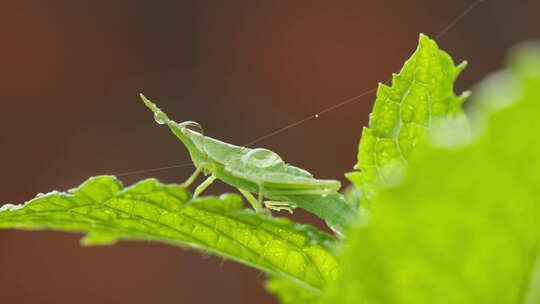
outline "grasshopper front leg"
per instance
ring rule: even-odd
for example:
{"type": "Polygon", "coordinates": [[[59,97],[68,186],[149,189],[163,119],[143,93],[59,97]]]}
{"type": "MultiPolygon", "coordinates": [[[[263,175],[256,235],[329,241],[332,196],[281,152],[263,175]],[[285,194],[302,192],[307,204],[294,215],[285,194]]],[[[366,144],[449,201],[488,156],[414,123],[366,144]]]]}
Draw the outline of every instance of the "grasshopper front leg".
{"type": "Polygon", "coordinates": [[[211,175],[195,189],[193,196],[193,198],[195,198],[199,195],[209,186],[214,182],[217,177],[213,174],[211,175]]]}
{"type": "Polygon", "coordinates": [[[202,171],[202,168],[200,167],[198,167],[193,173],[185,182],[181,184],[181,187],[186,188],[188,188],[198,177],[202,171]]]}

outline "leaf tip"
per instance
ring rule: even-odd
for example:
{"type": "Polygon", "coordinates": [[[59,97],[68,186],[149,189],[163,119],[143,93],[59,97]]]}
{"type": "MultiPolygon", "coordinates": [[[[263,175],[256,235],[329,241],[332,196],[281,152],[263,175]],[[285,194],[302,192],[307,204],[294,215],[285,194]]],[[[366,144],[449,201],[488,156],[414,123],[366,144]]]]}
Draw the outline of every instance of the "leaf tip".
{"type": "Polygon", "coordinates": [[[457,75],[458,74],[465,69],[468,65],[468,61],[465,60],[460,63],[460,64],[456,66],[457,71],[457,75]]]}
{"type": "Polygon", "coordinates": [[[419,36],[419,46],[421,46],[427,43],[432,43],[436,44],[434,40],[433,40],[427,35],[423,33],[420,33],[419,36]]]}

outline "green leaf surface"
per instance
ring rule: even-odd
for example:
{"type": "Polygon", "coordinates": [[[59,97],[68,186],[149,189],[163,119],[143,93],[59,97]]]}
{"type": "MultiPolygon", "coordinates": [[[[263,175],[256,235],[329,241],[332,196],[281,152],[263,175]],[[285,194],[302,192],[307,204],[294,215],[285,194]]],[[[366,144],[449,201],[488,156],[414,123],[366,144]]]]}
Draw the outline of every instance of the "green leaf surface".
{"type": "Polygon", "coordinates": [[[378,188],[391,182],[392,176],[404,166],[418,143],[422,142],[436,121],[443,118],[448,119],[464,119],[461,106],[467,95],[467,92],[458,97],[454,94],[453,87],[455,79],[466,66],[465,62],[456,66],[450,56],[439,48],[435,42],[424,35],[420,35],[419,44],[417,49],[412,56],[404,65],[400,73],[392,75],[392,87],[379,83],[377,95],[373,110],[370,116],[369,127],[363,129],[358,155],[358,162],[353,169],[359,170],[345,175],[357,187],[362,194],[362,199],[370,201],[378,188]]]}
{"type": "Polygon", "coordinates": [[[540,47],[528,47],[519,49],[512,58],[510,68],[490,78],[478,89],[479,94],[474,104],[475,140],[467,145],[453,148],[432,145],[419,150],[412,159],[402,184],[382,191],[375,196],[371,224],[352,231],[342,262],[344,276],[328,292],[327,303],[394,303],[446,303],[475,304],[484,303],[527,304],[540,303],[540,140],[540,47]]]}
{"type": "Polygon", "coordinates": [[[320,291],[327,281],[335,279],[338,274],[338,267],[333,251],[334,239],[310,226],[296,224],[285,218],[274,218],[245,209],[242,199],[237,195],[232,194],[215,197],[210,196],[192,200],[189,192],[177,185],[164,185],[154,179],[145,180],[125,189],[116,178],[109,176],[92,177],[79,187],[66,193],[54,192],[36,197],[23,205],[4,205],[0,210],[0,228],[35,229],[47,229],[87,233],[81,242],[85,245],[97,245],[110,244],[120,240],[137,240],[156,241],[195,248],[243,263],[296,282],[302,286],[315,292],[320,291]]]}
{"type": "Polygon", "coordinates": [[[292,281],[282,277],[272,276],[267,281],[265,286],[266,290],[275,295],[279,299],[281,304],[315,304],[319,303],[320,295],[309,290],[304,288],[296,283],[292,281]]]}

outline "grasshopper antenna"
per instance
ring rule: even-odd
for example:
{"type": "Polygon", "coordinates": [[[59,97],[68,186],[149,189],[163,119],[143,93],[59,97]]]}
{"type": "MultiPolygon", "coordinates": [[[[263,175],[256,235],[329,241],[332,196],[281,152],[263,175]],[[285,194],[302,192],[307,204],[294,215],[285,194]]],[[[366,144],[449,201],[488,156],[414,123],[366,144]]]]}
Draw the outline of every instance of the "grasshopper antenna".
{"type": "Polygon", "coordinates": [[[357,100],[376,91],[377,86],[366,91],[361,94],[347,99],[325,109],[319,112],[315,113],[300,120],[283,127],[263,136],[256,139],[244,145],[246,147],[250,146],[265,139],[266,139],[283,132],[287,130],[310,120],[319,117],[319,116],[357,100]]]}
{"type": "Polygon", "coordinates": [[[435,40],[438,40],[443,36],[452,28],[475,8],[480,4],[486,0],[478,0],[474,2],[466,9],[451,22],[442,30],[435,36],[435,40]]]}
{"type": "MultiPolygon", "coordinates": [[[[375,86],[358,95],[344,100],[295,122],[289,124],[285,126],[253,140],[243,146],[247,147],[281,133],[287,130],[295,127],[315,118],[353,102],[359,100],[363,97],[372,94],[377,90],[378,86],[375,86]]],[[[478,6],[487,0],[476,0],[469,5],[463,12],[456,17],[436,35],[434,40],[438,40],[459,23],[463,18],[469,14],[478,6]]],[[[183,167],[194,166],[190,163],[182,164],[152,169],[138,170],[119,174],[116,176],[121,176],[151,172],[183,167]]],[[[201,125],[192,121],[188,121],[180,124],[185,124],[186,128],[204,135],[204,131],[201,125]]],[[[391,78],[383,82],[387,83],[391,78]]]]}
{"type": "Polygon", "coordinates": [[[130,175],[141,174],[151,172],[177,168],[190,167],[194,165],[191,163],[183,163],[185,164],[181,164],[175,165],[162,167],[147,169],[138,170],[134,171],[130,171],[118,174],[114,175],[118,177],[121,176],[126,176],[130,175]]]}
{"type": "MultiPolygon", "coordinates": [[[[252,141],[251,141],[244,145],[245,147],[250,146],[256,143],[274,136],[283,132],[320,116],[334,110],[353,102],[358,100],[364,96],[369,95],[377,90],[378,86],[376,86],[356,96],[347,99],[311,115],[276,130],[263,136],[259,137],[252,141]]],[[[455,18],[435,36],[435,40],[439,40],[443,36],[452,28],[475,8],[486,0],[476,0],[470,5],[460,14],[455,18]]],[[[387,83],[392,79],[390,78],[382,83],[387,83]]]]}

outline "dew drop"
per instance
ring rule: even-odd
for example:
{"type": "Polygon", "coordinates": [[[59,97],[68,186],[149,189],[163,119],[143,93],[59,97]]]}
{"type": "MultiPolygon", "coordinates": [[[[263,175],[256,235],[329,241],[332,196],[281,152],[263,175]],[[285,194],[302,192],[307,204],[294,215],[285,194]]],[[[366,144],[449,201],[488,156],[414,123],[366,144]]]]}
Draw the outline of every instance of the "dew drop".
{"type": "Polygon", "coordinates": [[[38,193],[38,195],[37,193],[35,197],[40,197],[46,195],[43,193],[38,193]]]}
{"type": "Polygon", "coordinates": [[[318,118],[319,116],[319,114],[315,114],[315,118],[318,118]]]}
{"type": "Polygon", "coordinates": [[[321,197],[325,198],[326,196],[327,198],[327,194],[322,194],[321,197]]]}
{"type": "Polygon", "coordinates": [[[154,120],[155,118],[156,123],[161,124],[165,124],[166,120],[165,121],[164,113],[160,111],[161,112],[156,112],[154,115],[154,120]]]}

